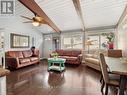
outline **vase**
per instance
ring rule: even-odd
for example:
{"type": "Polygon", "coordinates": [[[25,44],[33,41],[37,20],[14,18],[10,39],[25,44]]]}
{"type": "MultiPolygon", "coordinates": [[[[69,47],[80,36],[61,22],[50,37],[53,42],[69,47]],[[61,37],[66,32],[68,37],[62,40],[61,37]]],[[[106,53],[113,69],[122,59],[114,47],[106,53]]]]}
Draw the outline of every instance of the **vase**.
{"type": "Polygon", "coordinates": [[[114,44],[115,43],[112,42],[108,43],[108,49],[114,49],[114,44]]]}

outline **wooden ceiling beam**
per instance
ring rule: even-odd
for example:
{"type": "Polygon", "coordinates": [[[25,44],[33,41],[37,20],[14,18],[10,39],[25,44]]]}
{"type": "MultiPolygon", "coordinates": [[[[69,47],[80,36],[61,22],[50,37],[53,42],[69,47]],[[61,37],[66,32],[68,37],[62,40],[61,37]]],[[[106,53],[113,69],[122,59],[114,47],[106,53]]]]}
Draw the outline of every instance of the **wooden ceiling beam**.
{"type": "Polygon", "coordinates": [[[85,26],[82,13],[81,9],[80,0],[72,0],[75,7],[75,9],[81,21],[82,25],[83,32],[85,30],[85,26]]]}
{"type": "Polygon", "coordinates": [[[39,6],[34,0],[19,0],[19,2],[20,2],[32,12],[35,14],[36,14],[41,17],[43,17],[50,27],[51,27],[57,32],[62,32],[60,30],[51,20],[39,6]]]}

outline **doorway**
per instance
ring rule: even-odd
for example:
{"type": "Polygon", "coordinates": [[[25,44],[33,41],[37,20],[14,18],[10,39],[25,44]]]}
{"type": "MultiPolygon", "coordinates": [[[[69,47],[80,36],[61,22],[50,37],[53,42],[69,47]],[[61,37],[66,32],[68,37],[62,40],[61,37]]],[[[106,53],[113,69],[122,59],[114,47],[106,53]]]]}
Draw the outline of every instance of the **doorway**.
{"type": "Polygon", "coordinates": [[[53,37],[53,50],[57,50],[60,49],[60,38],[58,37],[53,37]]]}

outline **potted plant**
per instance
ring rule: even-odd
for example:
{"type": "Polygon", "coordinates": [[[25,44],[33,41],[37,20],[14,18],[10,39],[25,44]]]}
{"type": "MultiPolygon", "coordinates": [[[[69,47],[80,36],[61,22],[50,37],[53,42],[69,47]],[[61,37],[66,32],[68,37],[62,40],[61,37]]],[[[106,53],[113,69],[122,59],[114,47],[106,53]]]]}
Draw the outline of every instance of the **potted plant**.
{"type": "Polygon", "coordinates": [[[115,34],[112,32],[108,33],[102,33],[103,36],[106,36],[107,40],[108,49],[113,49],[114,47],[114,42],[115,34]]]}
{"type": "Polygon", "coordinates": [[[54,52],[50,55],[54,58],[58,58],[58,53],[56,52],[54,52]]]}

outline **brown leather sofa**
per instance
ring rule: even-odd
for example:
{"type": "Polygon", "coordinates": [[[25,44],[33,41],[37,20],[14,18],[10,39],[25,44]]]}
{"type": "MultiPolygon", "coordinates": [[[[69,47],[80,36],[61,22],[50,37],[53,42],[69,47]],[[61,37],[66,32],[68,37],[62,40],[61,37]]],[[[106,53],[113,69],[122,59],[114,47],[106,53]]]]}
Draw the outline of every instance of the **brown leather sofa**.
{"type": "Polygon", "coordinates": [[[10,51],[6,52],[5,57],[5,61],[6,65],[10,68],[18,69],[19,68],[33,64],[38,64],[40,60],[39,56],[39,52],[40,51],[36,50],[36,56],[35,53],[33,57],[33,52],[32,54],[31,50],[25,50],[23,51],[10,51]]]}
{"type": "Polygon", "coordinates": [[[106,56],[111,57],[119,58],[122,57],[122,50],[114,50],[110,49],[112,50],[99,50],[92,54],[85,54],[85,58],[84,59],[86,66],[88,66],[92,68],[100,71],[100,67],[99,58],[99,54],[102,53],[106,56]]]}
{"type": "Polygon", "coordinates": [[[57,52],[58,53],[58,57],[61,58],[62,58],[66,59],[66,63],[71,64],[81,64],[82,60],[82,57],[81,50],[57,50],[52,52],[57,52]]]}

